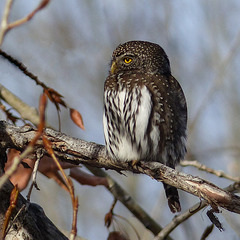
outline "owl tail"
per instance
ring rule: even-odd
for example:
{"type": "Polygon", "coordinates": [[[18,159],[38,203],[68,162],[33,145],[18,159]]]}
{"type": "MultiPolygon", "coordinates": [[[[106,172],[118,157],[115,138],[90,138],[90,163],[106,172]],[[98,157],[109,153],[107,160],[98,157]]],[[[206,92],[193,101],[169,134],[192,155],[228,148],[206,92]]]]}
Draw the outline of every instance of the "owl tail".
{"type": "Polygon", "coordinates": [[[181,210],[181,206],[179,201],[179,197],[178,193],[177,188],[174,187],[167,184],[163,183],[167,199],[168,199],[168,204],[170,209],[172,213],[180,212],[181,210]]]}

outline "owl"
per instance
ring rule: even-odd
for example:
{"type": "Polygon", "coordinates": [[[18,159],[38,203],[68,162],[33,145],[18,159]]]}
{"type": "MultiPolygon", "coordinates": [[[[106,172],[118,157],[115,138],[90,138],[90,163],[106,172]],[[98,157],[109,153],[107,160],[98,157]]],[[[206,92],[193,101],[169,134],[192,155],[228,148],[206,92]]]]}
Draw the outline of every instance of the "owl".
{"type": "MultiPolygon", "coordinates": [[[[184,94],[180,85],[176,79],[171,75],[170,62],[164,50],[157,44],[144,41],[130,41],[118,46],[112,54],[111,66],[109,74],[105,82],[104,89],[104,111],[103,120],[104,132],[107,154],[116,161],[122,161],[131,163],[142,161],[160,162],[174,169],[178,162],[185,157],[186,149],[187,108],[184,94]]],[[[178,193],[176,188],[163,183],[170,210],[174,213],[181,210],[178,193]]]]}

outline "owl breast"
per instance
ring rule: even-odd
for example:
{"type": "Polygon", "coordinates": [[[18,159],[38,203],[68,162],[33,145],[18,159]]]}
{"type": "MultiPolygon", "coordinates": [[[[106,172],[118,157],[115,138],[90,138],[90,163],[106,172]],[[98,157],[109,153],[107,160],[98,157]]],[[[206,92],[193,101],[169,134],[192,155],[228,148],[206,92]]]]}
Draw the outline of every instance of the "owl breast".
{"type": "Polygon", "coordinates": [[[108,154],[114,159],[122,161],[143,160],[151,160],[156,157],[160,135],[157,126],[151,127],[150,138],[148,134],[150,117],[152,113],[152,105],[151,94],[145,85],[141,86],[136,86],[131,89],[121,86],[120,85],[118,90],[106,89],[104,96],[105,100],[105,110],[103,118],[104,132],[107,150],[108,154]],[[149,144],[153,144],[152,148],[149,144]]]}

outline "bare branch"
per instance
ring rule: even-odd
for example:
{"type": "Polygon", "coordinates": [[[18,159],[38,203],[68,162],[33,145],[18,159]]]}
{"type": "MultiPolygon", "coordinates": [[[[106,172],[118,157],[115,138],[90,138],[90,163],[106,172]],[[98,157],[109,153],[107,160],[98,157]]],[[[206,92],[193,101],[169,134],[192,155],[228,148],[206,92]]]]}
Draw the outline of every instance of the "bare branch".
{"type": "Polygon", "coordinates": [[[235,56],[236,56],[239,51],[240,41],[240,31],[239,31],[237,36],[231,47],[229,49],[228,53],[221,61],[217,73],[212,82],[212,84],[210,88],[206,93],[204,98],[202,102],[188,128],[189,128],[189,132],[193,132],[192,131],[196,125],[198,120],[200,119],[200,116],[205,108],[205,107],[210,100],[214,94],[213,94],[223,83],[226,78],[225,78],[227,67],[231,62],[235,56]]]}
{"type": "Polygon", "coordinates": [[[8,30],[12,29],[13,28],[21,25],[31,20],[37,12],[44,8],[49,2],[51,0],[42,0],[36,9],[35,9],[29,14],[27,16],[12,23],[8,24],[8,30]]]}
{"type": "Polygon", "coordinates": [[[7,33],[8,29],[8,19],[10,11],[13,1],[14,0],[7,0],[6,3],[5,9],[4,10],[3,17],[1,22],[0,35],[0,45],[1,47],[4,37],[4,35],[7,33]]]}
{"type": "MultiPolygon", "coordinates": [[[[18,112],[19,112],[22,118],[29,121],[36,126],[38,126],[39,122],[39,116],[37,111],[35,108],[31,107],[25,103],[15,95],[7,89],[1,84],[0,85],[0,98],[10,105],[18,112]]],[[[50,126],[46,124],[48,127],[50,126]]]]}
{"type": "Polygon", "coordinates": [[[155,240],[161,240],[166,239],[166,235],[167,236],[179,225],[183,222],[190,218],[190,217],[196,213],[200,210],[207,206],[207,201],[201,201],[201,202],[196,204],[189,209],[188,209],[184,212],[174,217],[172,221],[166,226],[164,228],[154,239],[155,240]]]}
{"type": "Polygon", "coordinates": [[[1,21],[0,34],[0,45],[1,47],[4,37],[9,30],[13,28],[21,25],[31,20],[36,13],[42,9],[48,4],[50,0],[42,0],[36,9],[35,9],[29,14],[25,17],[14,22],[10,23],[8,23],[8,19],[13,0],[7,0],[3,15],[3,17],[1,21]]]}
{"type": "Polygon", "coordinates": [[[193,166],[202,171],[203,171],[216,175],[216,176],[228,179],[232,181],[236,181],[236,182],[240,181],[240,177],[233,177],[224,173],[223,171],[219,170],[215,170],[206,166],[206,165],[200,163],[196,160],[191,161],[187,160],[185,160],[180,162],[181,166],[185,167],[188,166],[193,166]]]}
{"type": "MultiPolygon", "coordinates": [[[[207,201],[205,200],[202,201],[196,204],[182,213],[174,217],[172,221],[165,227],[159,233],[154,239],[155,240],[161,240],[166,239],[166,235],[167,237],[175,228],[188,219],[193,215],[200,211],[202,209],[207,206],[207,201]]],[[[226,188],[223,190],[231,192],[235,192],[240,190],[240,182],[237,182],[230,185],[226,188]]]]}

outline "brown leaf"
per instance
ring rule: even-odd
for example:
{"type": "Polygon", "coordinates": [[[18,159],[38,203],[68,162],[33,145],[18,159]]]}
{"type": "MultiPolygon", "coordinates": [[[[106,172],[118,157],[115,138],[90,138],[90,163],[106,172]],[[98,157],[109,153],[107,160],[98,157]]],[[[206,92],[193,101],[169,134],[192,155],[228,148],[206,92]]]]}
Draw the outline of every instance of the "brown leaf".
{"type": "Polygon", "coordinates": [[[214,227],[214,224],[212,224],[206,228],[203,233],[201,237],[201,240],[205,240],[211,233],[214,227]]]}
{"type": "Polygon", "coordinates": [[[42,172],[40,171],[42,174],[49,178],[54,179],[52,180],[56,181],[57,184],[65,190],[69,192],[69,190],[64,180],[58,171],[48,171],[42,172]]]}
{"type": "Polygon", "coordinates": [[[17,202],[17,201],[19,194],[18,186],[16,184],[12,190],[10,197],[10,204],[5,214],[5,218],[2,229],[3,236],[5,236],[6,230],[8,226],[10,219],[14,209],[15,209],[17,202]]]}
{"type": "Polygon", "coordinates": [[[108,187],[108,182],[106,178],[104,177],[100,177],[89,174],[83,171],[78,168],[74,167],[76,168],[71,168],[70,172],[70,176],[81,184],[83,185],[96,186],[103,185],[107,187],[108,187]]]}
{"type": "Polygon", "coordinates": [[[65,107],[67,107],[67,106],[63,99],[62,100],[63,96],[53,89],[51,88],[46,88],[44,91],[47,95],[51,102],[53,102],[58,110],[60,110],[59,104],[60,105],[61,105],[65,107]]]}
{"type": "Polygon", "coordinates": [[[218,209],[212,209],[208,211],[207,210],[207,215],[212,223],[221,231],[222,231],[224,230],[220,221],[219,220],[214,214],[215,213],[219,212],[218,209]]]}
{"type": "Polygon", "coordinates": [[[106,227],[109,228],[112,222],[113,216],[112,212],[110,212],[112,211],[108,212],[105,216],[104,220],[105,224],[106,227]]]}
{"type": "Polygon", "coordinates": [[[83,130],[85,129],[84,127],[83,120],[81,115],[76,109],[70,108],[70,116],[73,122],[83,130]]]}
{"type": "Polygon", "coordinates": [[[10,120],[15,126],[16,121],[21,118],[15,116],[11,113],[9,109],[5,109],[7,108],[0,102],[0,109],[5,113],[8,120],[10,120]]]}
{"type": "MultiPolygon", "coordinates": [[[[64,190],[69,191],[69,190],[63,178],[59,172],[59,168],[58,167],[52,158],[47,156],[45,156],[41,159],[38,169],[39,173],[40,172],[47,177],[53,179],[58,185],[64,189],[64,190]]],[[[67,169],[72,167],[76,167],[76,165],[73,165],[69,163],[61,162],[60,163],[63,169],[67,169]]]]}
{"type": "MultiPolygon", "coordinates": [[[[11,175],[10,180],[14,186],[15,184],[16,186],[17,183],[19,191],[21,191],[26,188],[31,178],[32,170],[34,166],[34,161],[30,159],[24,159],[24,163],[30,167],[31,168],[26,168],[25,169],[24,164],[20,164],[15,172],[11,175]]],[[[8,159],[6,164],[5,165],[5,171],[11,167],[14,158],[20,155],[20,152],[14,149],[9,149],[8,154],[8,159]]]]}

